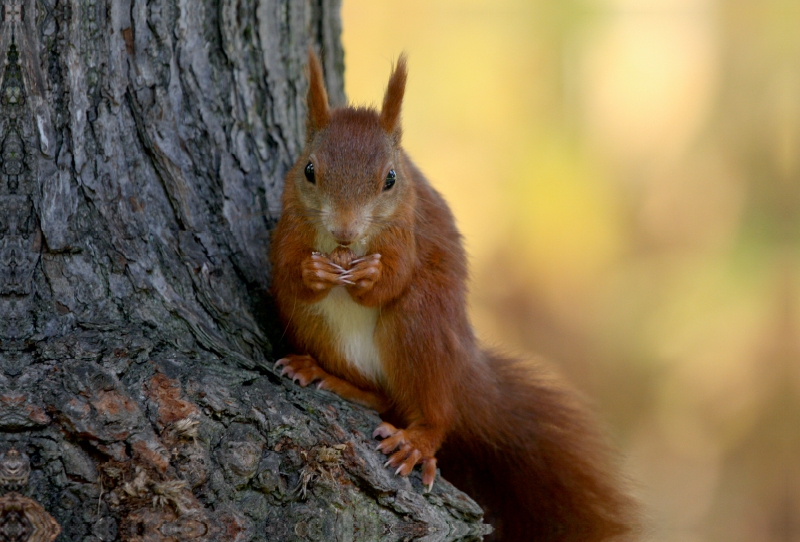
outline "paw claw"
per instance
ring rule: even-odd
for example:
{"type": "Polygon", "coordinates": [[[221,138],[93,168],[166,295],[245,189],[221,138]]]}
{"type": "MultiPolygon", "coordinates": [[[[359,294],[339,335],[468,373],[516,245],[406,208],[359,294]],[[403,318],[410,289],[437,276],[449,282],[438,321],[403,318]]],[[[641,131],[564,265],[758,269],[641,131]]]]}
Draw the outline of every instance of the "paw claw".
{"type": "Polygon", "coordinates": [[[380,436],[382,438],[387,438],[391,436],[398,431],[396,428],[387,422],[382,422],[373,432],[373,438],[380,436]]]}
{"type": "Polygon", "coordinates": [[[436,458],[433,457],[423,460],[422,465],[422,479],[423,485],[427,486],[430,488],[432,488],[436,475],[436,469],[437,463],[436,458]]]}

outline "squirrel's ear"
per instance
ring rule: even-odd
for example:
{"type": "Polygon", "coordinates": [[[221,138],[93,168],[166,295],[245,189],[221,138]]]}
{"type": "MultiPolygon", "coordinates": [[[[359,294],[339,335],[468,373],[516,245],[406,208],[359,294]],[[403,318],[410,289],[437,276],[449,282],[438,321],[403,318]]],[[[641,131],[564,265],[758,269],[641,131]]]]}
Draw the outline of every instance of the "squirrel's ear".
{"type": "Polygon", "coordinates": [[[400,131],[400,115],[407,77],[406,60],[406,56],[403,52],[399,57],[396,65],[388,83],[380,116],[380,123],[385,132],[390,135],[395,136],[399,141],[400,131]]]}
{"type": "Polygon", "coordinates": [[[330,120],[330,112],[327,93],[325,89],[322,67],[318,58],[311,47],[309,47],[309,87],[307,97],[307,101],[308,113],[306,131],[309,139],[317,132],[325,127],[330,120]]]}

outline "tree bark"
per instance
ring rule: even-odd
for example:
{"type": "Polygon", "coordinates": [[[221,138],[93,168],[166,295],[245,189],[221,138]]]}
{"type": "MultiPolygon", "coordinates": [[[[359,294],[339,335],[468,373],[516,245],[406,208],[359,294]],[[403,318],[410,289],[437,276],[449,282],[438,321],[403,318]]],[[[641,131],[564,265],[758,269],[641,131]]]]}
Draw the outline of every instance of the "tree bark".
{"type": "Polygon", "coordinates": [[[269,232],[278,217],[283,176],[301,150],[305,110],[307,44],[321,51],[332,102],[344,103],[338,0],[3,0],[0,33],[0,361],[0,540],[128,541],[375,540],[477,538],[485,531],[478,506],[442,479],[424,496],[417,473],[404,480],[385,469],[370,437],[377,415],[322,392],[301,389],[272,371],[273,351],[282,334],[269,301],[269,232]]]}

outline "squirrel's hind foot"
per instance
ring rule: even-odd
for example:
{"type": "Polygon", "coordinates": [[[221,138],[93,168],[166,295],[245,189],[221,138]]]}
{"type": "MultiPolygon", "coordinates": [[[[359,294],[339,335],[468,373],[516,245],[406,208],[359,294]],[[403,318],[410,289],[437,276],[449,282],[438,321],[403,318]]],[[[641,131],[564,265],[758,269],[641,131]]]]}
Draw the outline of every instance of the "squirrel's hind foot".
{"type": "Polygon", "coordinates": [[[380,437],[385,439],[375,448],[390,457],[384,466],[396,468],[395,474],[402,476],[408,476],[416,464],[421,464],[422,472],[422,482],[427,491],[431,491],[436,475],[436,458],[431,454],[426,454],[419,449],[426,447],[415,443],[416,439],[409,431],[398,429],[388,422],[383,422],[373,431],[373,437],[380,437]]]}

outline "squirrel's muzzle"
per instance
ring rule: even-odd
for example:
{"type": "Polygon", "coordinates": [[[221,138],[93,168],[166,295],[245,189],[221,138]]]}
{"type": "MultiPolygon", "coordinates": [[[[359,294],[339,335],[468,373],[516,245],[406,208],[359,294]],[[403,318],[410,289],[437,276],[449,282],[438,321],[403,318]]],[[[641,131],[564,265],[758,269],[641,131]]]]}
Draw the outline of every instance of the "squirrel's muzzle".
{"type": "Polygon", "coordinates": [[[338,229],[330,231],[335,240],[338,244],[344,246],[348,246],[356,240],[358,236],[358,231],[355,229],[338,229]]]}

